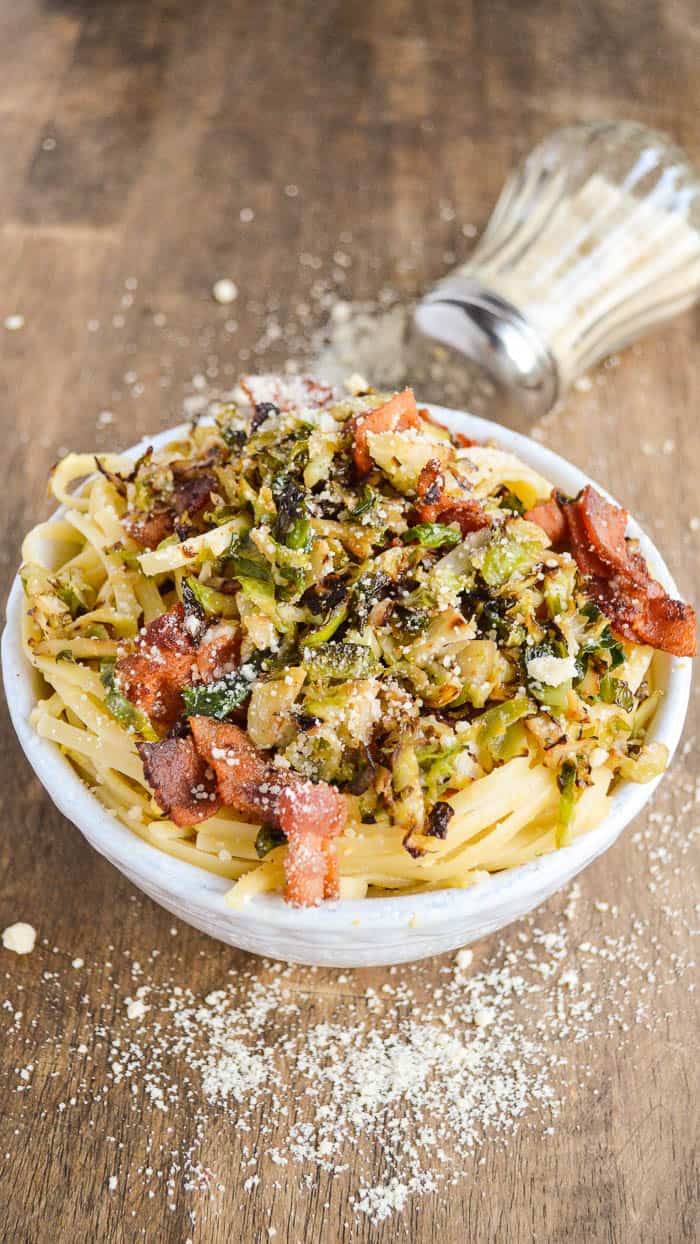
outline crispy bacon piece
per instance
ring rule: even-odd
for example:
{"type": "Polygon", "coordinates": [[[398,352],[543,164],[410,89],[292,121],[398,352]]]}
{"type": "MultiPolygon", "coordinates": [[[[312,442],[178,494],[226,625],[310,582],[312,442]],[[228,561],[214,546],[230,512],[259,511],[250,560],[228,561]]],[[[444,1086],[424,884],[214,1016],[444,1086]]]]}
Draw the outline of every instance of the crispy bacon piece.
{"type": "Polygon", "coordinates": [[[674,655],[693,657],[696,652],[696,615],[692,606],[669,597],[660,584],[648,575],[646,581],[640,580],[638,568],[634,580],[618,574],[609,579],[592,578],[587,581],[587,590],[608,618],[614,630],[623,637],[633,642],[646,644],[674,655]]]}
{"type": "Polygon", "coordinates": [[[197,750],[214,771],[222,802],[249,816],[261,818],[272,824],[279,824],[276,809],[277,799],[282,789],[279,771],[273,768],[252,743],[244,731],[233,724],[201,716],[194,716],[189,719],[197,750]]]}
{"type": "Polygon", "coordinates": [[[177,826],[192,826],[212,816],[221,806],[213,776],[206,763],[198,753],[191,738],[175,738],[153,743],[146,742],[138,743],[137,748],[143,764],[146,781],[153,791],[157,803],[177,826]]]}
{"type": "Polygon", "coordinates": [[[565,542],[568,532],[567,522],[553,490],[550,499],[535,506],[525,512],[524,519],[537,524],[544,530],[554,547],[561,545],[565,542]]]}
{"type": "Polygon", "coordinates": [[[353,436],[353,456],[358,475],[365,475],[372,469],[372,461],[368,451],[367,440],[368,433],[390,432],[421,427],[421,422],[412,388],[407,388],[393,397],[387,402],[373,410],[359,414],[351,420],[351,428],[353,436]]]}
{"type": "Polygon", "coordinates": [[[347,817],[347,806],[342,796],[328,784],[298,781],[283,790],[278,799],[278,813],[280,825],[287,837],[289,845],[285,861],[285,899],[294,906],[316,906],[324,899],[337,899],[339,895],[339,874],[337,858],[332,840],[344,827],[347,817]]]}
{"type": "Polygon", "coordinates": [[[614,631],[620,636],[633,642],[639,642],[634,629],[636,619],[645,606],[643,592],[620,577],[608,578],[597,576],[588,576],[586,584],[586,590],[608,619],[614,631]]]}
{"type": "Polygon", "coordinates": [[[241,635],[240,629],[229,622],[221,622],[207,629],[196,653],[197,668],[203,681],[207,683],[219,679],[229,672],[237,668],[240,663],[241,635]]]}
{"type": "Polygon", "coordinates": [[[644,558],[638,552],[631,552],[624,535],[628,517],[627,511],[610,503],[588,484],[577,501],[566,503],[563,507],[575,560],[583,573],[590,576],[589,590],[609,617],[614,628],[626,638],[681,656],[694,656],[696,649],[696,617],[692,607],[669,597],[661,585],[651,577],[644,558]]]}
{"type": "MultiPolygon", "coordinates": [[[[172,496],[172,506],[175,513],[178,517],[186,513],[192,518],[199,516],[211,505],[211,494],[216,491],[218,484],[216,477],[208,471],[197,474],[192,474],[181,479],[176,483],[172,496]]],[[[173,464],[174,471],[177,464],[173,464]]]]}
{"type": "MultiPolygon", "coordinates": [[[[443,506],[438,509],[437,520],[445,524],[457,523],[463,536],[486,527],[490,526],[490,519],[478,501],[471,499],[459,499],[445,497],[443,506]]],[[[424,519],[421,515],[421,521],[436,521],[424,519]]]]}
{"type": "Polygon", "coordinates": [[[696,652],[696,612],[687,604],[664,595],[647,597],[645,608],[635,620],[635,631],[639,641],[679,656],[694,656],[696,652]]]}
{"type": "MultiPolygon", "coordinates": [[[[217,491],[218,481],[210,468],[220,459],[221,450],[216,446],[198,460],[175,460],[171,465],[173,480],[173,490],[167,498],[156,502],[150,511],[129,510],[122,522],[130,536],[143,548],[154,548],[174,531],[179,518],[186,514],[196,522],[211,504],[212,493],[217,491]]],[[[134,473],[121,481],[125,490],[127,481],[134,478],[134,473]]]]}
{"type": "Polygon", "coordinates": [[[187,514],[190,519],[198,519],[211,503],[211,495],[217,484],[216,478],[208,473],[179,483],[172,493],[172,505],[156,505],[150,512],[128,511],[123,520],[123,525],[128,533],[137,544],[146,549],[156,548],[160,542],[173,533],[178,519],[187,514]]]}
{"type": "Polygon", "coordinates": [[[156,548],[158,544],[174,531],[174,512],[169,508],[161,505],[146,513],[132,510],[127,513],[122,521],[124,527],[133,540],[142,547],[148,549],[156,548]]]}
{"type": "Polygon", "coordinates": [[[567,538],[573,555],[578,567],[582,574],[595,578],[606,579],[610,577],[612,573],[607,563],[601,559],[588,538],[582,515],[576,503],[567,503],[561,508],[567,527],[567,538]]]}
{"type": "Polygon", "coordinates": [[[115,680],[119,690],[152,720],[168,727],[172,726],[183,713],[182,688],[191,682],[193,664],[195,657],[195,647],[191,636],[184,625],[184,608],[179,604],[149,624],[137,637],[134,652],[119,659],[115,667],[115,680]]]}
{"type": "Polygon", "coordinates": [[[588,484],[577,501],[567,503],[563,506],[569,527],[573,516],[576,529],[576,543],[583,555],[591,554],[613,570],[629,575],[630,563],[625,534],[629,515],[626,510],[609,502],[588,484]]]}
{"type": "Polygon", "coordinates": [[[290,411],[313,408],[321,409],[341,400],[341,396],[334,387],[309,375],[283,376],[273,374],[247,375],[241,378],[240,384],[253,406],[270,403],[277,407],[279,411],[290,411]]]}
{"type": "Polygon", "coordinates": [[[696,651],[696,614],[691,606],[671,598],[657,581],[652,578],[642,554],[631,550],[625,537],[628,515],[626,510],[608,501],[588,484],[576,501],[559,503],[554,491],[550,500],[528,511],[525,517],[539,524],[547,533],[554,545],[568,543],[579,570],[587,579],[587,590],[609,619],[614,630],[628,640],[649,645],[677,656],[694,656],[696,651]]]}
{"type": "Polygon", "coordinates": [[[291,835],[285,860],[285,884],[284,897],[290,905],[298,907],[317,907],[323,899],[337,900],[340,895],[338,860],[333,843],[317,835],[291,835]]]}
{"type": "Polygon", "coordinates": [[[457,523],[463,536],[490,525],[490,519],[479,502],[472,498],[462,498],[444,495],[445,481],[441,465],[438,459],[431,459],[422,469],[418,480],[417,489],[420,502],[415,509],[419,522],[434,522],[439,521],[445,524],[457,523]]]}
{"type": "Polygon", "coordinates": [[[170,652],[182,654],[189,653],[193,650],[193,641],[185,625],[185,613],[183,604],[179,603],[169,610],[160,615],[141,631],[136,641],[137,649],[147,652],[153,648],[157,648],[165,652],[170,652]]]}
{"type": "Polygon", "coordinates": [[[425,506],[433,506],[439,503],[443,495],[445,487],[445,479],[440,460],[434,457],[428,461],[421,470],[417,484],[417,494],[425,506]]]}
{"type": "Polygon", "coordinates": [[[316,783],[296,778],[286,786],[278,802],[278,814],[281,827],[288,836],[293,834],[304,835],[314,834],[329,840],[337,836],[343,829],[347,819],[347,809],[345,799],[330,784],[322,782],[316,783]]]}
{"type": "Polygon", "coordinates": [[[244,814],[282,828],[287,836],[289,845],[286,861],[286,899],[297,906],[314,906],[324,898],[337,898],[339,891],[337,859],[331,841],[343,828],[347,817],[345,799],[329,784],[307,782],[297,775],[276,769],[252,743],[244,731],[234,725],[199,716],[189,718],[195,744],[200,755],[214,771],[221,801],[244,814]]]}

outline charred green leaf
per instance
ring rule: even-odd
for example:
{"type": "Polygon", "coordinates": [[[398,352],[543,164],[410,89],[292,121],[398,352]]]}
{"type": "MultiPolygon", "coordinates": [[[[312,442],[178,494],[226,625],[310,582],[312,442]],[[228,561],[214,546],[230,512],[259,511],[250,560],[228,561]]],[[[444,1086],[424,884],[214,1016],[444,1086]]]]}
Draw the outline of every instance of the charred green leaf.
{"type": "Polygon", "coordinates": [[[447,837],[449,823],[454,814],[454,809],[447,803],[443,801],[438,801],[432,807],[428,817],[427,827],[425,831],[427,835],[443,840],[447,837]]]}
{"type": "Polygon", "coordinates": [[[222,721],[243,704],[249,696],[259,673],[259,666],[251,661],[236,670],[211,683],[191,685],[183,690],[183,698],[188,715],[212,717],[222,721]]]}
{"type": "Polygon", "coordinates": [[[257,854],[260,859],[264,858],[270,851],[277,847],[285,844],[287,840],[283,831],[275,826],[269,825],[262,825],[255,839],[255,849],[257,854]]]}
{"type": "Polygon", "coordinates": [[[424,547],[434,549],[446,547],[453,547],[460,543],[462,537],[460,532],[454,527],[439,523],[424,522],[416,525],[403,532],[401,538],[404,543],[418,543],[424,547]]]}

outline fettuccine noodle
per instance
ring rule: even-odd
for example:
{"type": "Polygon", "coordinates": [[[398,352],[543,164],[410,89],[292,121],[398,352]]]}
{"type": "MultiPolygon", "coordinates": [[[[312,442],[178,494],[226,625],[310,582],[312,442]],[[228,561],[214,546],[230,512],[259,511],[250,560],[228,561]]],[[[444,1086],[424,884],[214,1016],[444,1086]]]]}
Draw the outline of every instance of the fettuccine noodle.
{"type": "MultiPolygon", "coordinates": [[[[360,441],[355,422],[355,456],[369,454],[363,485],[333,471],[353,420],[382,408],[379,397],[369,397],[276,415],[276,428],[253,432],[241,453],[265,459],[263,474],[239,466],[230,445],[242,443],[240,412],[224,412],[217,424],[191,429],[139,467],[116,455],[103,456],[98,474],[91,454],[69,454],[54,471],[51,489],[63,508],[27,536],[23,547],[24,649],[47,687],[31,716],[36,733],[58,746],[96,795],[131,831],[159,850],[231,881],[228,900],[234,908],[253,895],[284,889],[288,846],[281,834],[261,847],[261,819],[217,799],[211,814],[185,825],[163,811],[164,796],[145,781],[142,742],[165,740],[171,724],[118,678],[123,655],[136,652],[144,630],[185,602],[202,624],[237,636],[240,663],[254,672],[229,720],[244,721],[253,742],[285,772],[331,784],[345,794],[348,820],[334,842],[341,897],[393,895],[472,885],[490,874],[517,867],[584,834],[606,816],[614,783],[625,776],[643,780],[663,768],[664,756],[642,743],[657,700],[651,684],[652,648],[613,636],[601,611],[586,604],[585,588],[569,552],[553,552],[543,531],[522,512],[548,499],[552,484],[512,455],[490,446],[455,447],[433,424],[369,428],[360,441]],[[204,519],[190,508],[157,544],[140,542],[138,522],[174,512],[172,464],[205,462],[211,484],[204,519]],[[283,495],[270,464],[275,445],[291,435],[290,446],[314,442],[301,456],[291,525],[279,526],[283,495]],[[426,473],[433,479],[449,474],[453,506],[432,503],[426,473]],[[319,613],[313,595],[344,578],[347,592],[319,613]],[[275,717],[264,696],[272,684],[290,700],[275,717]],[[358,609],[358,582],[385,590],[358,609]],[[367,501],[379,516],[370,522],[346,518],[367,501]],[[473,534],[465,534],[463,495],[478,518],[473,534]],[[333,660],[349,662],[342,680],[333,660]],[[318,483],[328,478],[328,505],[318,483]]],[[[190,713],[227,715],[210,707],[198,674],[184,696],[190,713]]],[[[230,670],[208,686],[231,688],[230,670]]]]}

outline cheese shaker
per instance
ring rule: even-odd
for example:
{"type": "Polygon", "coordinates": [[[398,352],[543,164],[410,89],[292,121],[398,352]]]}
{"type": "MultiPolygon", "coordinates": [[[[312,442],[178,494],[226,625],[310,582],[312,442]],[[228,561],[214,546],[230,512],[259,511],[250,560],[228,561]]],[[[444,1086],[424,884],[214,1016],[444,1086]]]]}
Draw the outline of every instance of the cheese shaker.
{"type": "Polygon", "coordinates": [[[700,295],[700,181],[684,152],[664,135],[632,122],[603,121],[571,125],[556,131],[538,145],[508,179],[480,241],[468,260],[439,282],[416,306],[413,329],[424,364],[440,384],[448,375],[458,382],[470,407],[525,426],[552,408],[574,380],[604,356],[626,345],[695,302],[700,295]]]}

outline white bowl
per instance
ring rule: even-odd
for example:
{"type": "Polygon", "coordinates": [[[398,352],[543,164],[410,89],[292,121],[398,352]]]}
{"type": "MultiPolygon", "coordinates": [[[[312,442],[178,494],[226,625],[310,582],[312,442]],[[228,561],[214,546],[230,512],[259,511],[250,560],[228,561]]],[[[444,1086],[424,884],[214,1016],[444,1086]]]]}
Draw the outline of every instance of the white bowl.
{"type": "MultiPolygon", "coordinates": [[[[309,910],[292,909],[279,895],[256,896],[241,911],[233,912],[222,901],[230,882],[169,856],[132,834],[88,789],[56,746],[35,733],[27,720],[39,694],[40,680],[22,652],[20,629],[22,587],[16,577],[9,598],[1,651],[6,694],[13,724],[29,762],[59,810],[77,826],[90,843],[137,886],[174,915],[230,945],[270,957],[309,964],[352,967],[399,963],[445,952],[494,932],[542,903],[605,850],[650,799],[660,778],[645,785],[624,782],[614,791],[610,813],[600,825],[566,847],[491,878],[467,890],[456,889],[368,900],[346,900],[309,910]]],[[[448,426],[477,440],[492,440],[519,456],[565,492],[573,496],[590,480],[577,468],[526,437],[474,416],[432,405],[431,412],[448,426]]],[[[655,680],[666,691],[648,737],[674,752],[685,721],[691,678],[691,661],[656,653],[655,680]]],[[[653,544],[632,520],[629,532],[638,538],[652,572],[674,596],[680,595],[668,570],[653,544]]],[[[128,452],[135,457],[147,443],[157,447],[178,436],[177,428],[155,436],[128,452]]]]}

